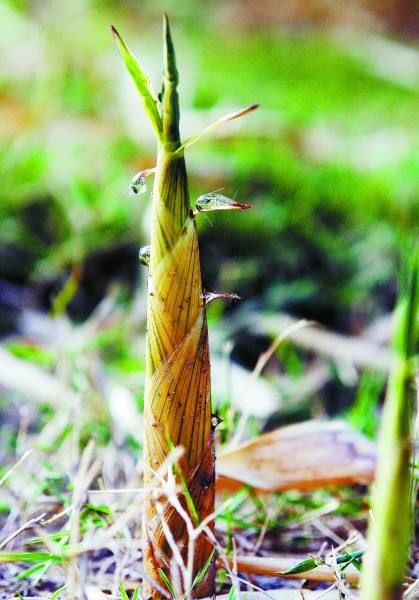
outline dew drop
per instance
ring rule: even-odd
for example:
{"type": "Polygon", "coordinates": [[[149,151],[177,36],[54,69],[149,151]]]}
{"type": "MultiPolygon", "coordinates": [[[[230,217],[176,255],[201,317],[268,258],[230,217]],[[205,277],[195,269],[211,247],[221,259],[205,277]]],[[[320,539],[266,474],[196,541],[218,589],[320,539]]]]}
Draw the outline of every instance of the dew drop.
{"type": "Polygon", "coordinates": [[[130,185],[130,189],[131,193],[136,195],[138,194],[142,194],[146,192],[146,181],[145,176],[143,170],[135,175],[131,181],[130,185]]]}
{"type": "Polygon", "coordinates": [[[148,246],[141,247],[139,251],[139,262],[145,266],[149,266],[150,260],[150,249],[151,249],[150,245],[146,245],[148,246]]]}

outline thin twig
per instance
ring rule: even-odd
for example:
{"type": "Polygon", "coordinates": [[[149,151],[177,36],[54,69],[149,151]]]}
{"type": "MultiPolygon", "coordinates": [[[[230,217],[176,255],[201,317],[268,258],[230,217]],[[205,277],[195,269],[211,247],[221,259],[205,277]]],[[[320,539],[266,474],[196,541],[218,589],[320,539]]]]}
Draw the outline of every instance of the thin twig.
{"type": "Polygon", "coordinates": [[[45,512],[33,518],[24,523],[24,524],[11,534],[2,542],[0,544],[0,549],[4,548],[14,539],[24,531],[32,528],[42,522],[43,519],[46,514],[45,512]]]}
{"type": "Polygon", "coordinates": [[[4,474],[0,479],[0,488],[10,477],[19,467],[32,453],[34,449],[28,449],[11,468],[7,470],[4,474]]]}

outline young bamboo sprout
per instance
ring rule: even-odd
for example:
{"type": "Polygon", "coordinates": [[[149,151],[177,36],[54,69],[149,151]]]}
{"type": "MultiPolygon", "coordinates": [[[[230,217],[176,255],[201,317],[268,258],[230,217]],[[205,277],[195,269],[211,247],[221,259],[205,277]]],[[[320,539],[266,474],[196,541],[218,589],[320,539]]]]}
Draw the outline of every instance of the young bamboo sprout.
{"type": "MultiPolygon", "coordinates": [[[[141,262],[149,263],[147,316],[146,382],[144,403],[145,429],[144,443],[145,485],[151,487],[160,485],[156,473],[166,460],[171,448],[180,446],[185,450],[176,469],[180,503],[191,519],[188,525],[175,503],[161,500],[161,509],[150,493],[145,499],[143,526],[145,540],[144,563],[146,581],[144,593],[146,598],[161,598],[162,594],[150,582],[169,590],[172,561],[181,559],[186,565],[193,559],[192,572],[186,577],[181,573],[184,594],[198,598],[214,595],[214,550],[205,533],[200,533],[194,540],[190,534],[190,526],[209,518],[214,512],[215,480],[214,427],[210,402],[210,373],[206,311],[202,288],[196,225],[191,211],[183,148],[201,138],[200,133],[183,146],[179,134],[178,78],[174,48],[166,16],[164,22],[164,74],[160,108],[149,80],[117,32],[113,29],[122,58],[134,81],[157,137],[158,155],[153,192],[150,253],[144,248],[140,253],[141,262]]],[[[252,107],[223,118],[215,124],[249,113],[252,107]]],[[[143,172],[134,183],[142,185],[143,172]]]]}
{"type": "Polygon", "coordinates": [[[418,350],[419,287],[418,274],[418,253],[413,257],[405,288],[401,293],[395,315],[394,356],[383,414],[378,449],[378,461],[375,482],[372,493],[372,517],[368,533],[368,546],[362,579],[361,592],[361,600],[400,600],[402,596],[402,584],[406,571],[413,524],[413,437],[415,413],[414,388],[414,368],[415,354],[418,350]]]}

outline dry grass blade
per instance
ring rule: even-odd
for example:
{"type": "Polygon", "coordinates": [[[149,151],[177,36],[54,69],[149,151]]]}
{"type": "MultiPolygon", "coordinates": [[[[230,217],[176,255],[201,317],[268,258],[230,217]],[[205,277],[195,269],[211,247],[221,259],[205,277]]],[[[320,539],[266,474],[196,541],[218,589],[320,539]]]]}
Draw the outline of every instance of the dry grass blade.
{"type": "MultiPolygon", "coordinates": [[[[262,372],[269,360],[273,355],[281,344],[294,332],[299,330],[309,325],[309,321],[302,319],[292,323],[283,330],[280,335],[275,338],[267,350],[260,355],[256,365],[249,378],[249,382],[241,398],[242,402],[244,398],[252,392],[252,388],[255,382],[260,376],[262,372]]],[[[237,426],[236,431],[229,447],[236,447],[241,440],[245,430],[245,425],[249,416],[248,411],[244,410],[237,426]]]]}
{"type": "Polygon", "coordinates": [[[374,445],[363,436],[341,421],[325,422],[315,420],[281,428],[258,437],[233,450],[222,453],[217,460],[218,489],[234,488],[240,484],[247,484],[266,492],[290,489],[312,489],[326,485],[368,483],[373,479],[375,464],[375,454],[374,445]]]}
{"type": "Polygon", "coordinates": [[[31,519],[27,521],[20,527],[8,536],[5,540],[0,543],[0,550],[6,547],[9,543],[23,532],[23,531],[34,528],[38,524],[42,522],[46,514],[47,513],[41,513],[40,515],[31,519]]]}
{"type": "Polygon", "coordinates": [[[225,115],[213,123],[204,128],[203,130],[186,140],[179,148],[177,151],[178,153],[194,144],[198,141],[205,135],[209,133],[215,129],[219,126],[226,122],[231,121],[246,115],[251,112],[257,109],[260,106],[257,104],[252,104],[252,105],[231,113],[225,115]]]}
{"type": "Polygon", "coordinates": [[[403,595],[403,600],[414,600],[418,598],[419,596],[419,580],[416,580],[415,582],[410,585],[403,595]]]}
{"type": "MultiPolygon", "coordinates": [[[[366,337],[347,336],[323,329],[317,325],[310,323],[307,327],[293,330],[288,336],[289,340],[298,346],[329,358],[337,363],[350,364],[362,368],[369,368],[387,372],[391,363],[391,352],[388,347],[384,347],[366,337]]],[[[267,315],[267,316],[254,317],[258,325],[263,331],[271,334],[293,325],[297,320],[287,315],[267,315]]]]}
{"type": "Polygon", "coordinates": [[[20,466],[32,453],[34,449],[29,449],[24,453],[14,465],[7,470],[6,471],[0,479],[0,486],[4,485],[6,482],[20,466]]]}
{"type": "MultiPolygon", "coordinates": [[[[80,532],[80,512],[84,497],[87,493],[88,487],[100,472],[100,462],[97,460],[93,460],[94,442],[90,441],[84,450],[81,458],[78,471],[74,483],[72,502],[73,509],[70,515],[69,523],[70,535],[70,545],[75,545],[79,542],[80,532]]],[[[77,598],[77,594],[83,587],[83,582],[80,581],[80,570],[77,564],[77,557],[73,557],[68,566],[68,582],[69,589],[77,598]]]]}

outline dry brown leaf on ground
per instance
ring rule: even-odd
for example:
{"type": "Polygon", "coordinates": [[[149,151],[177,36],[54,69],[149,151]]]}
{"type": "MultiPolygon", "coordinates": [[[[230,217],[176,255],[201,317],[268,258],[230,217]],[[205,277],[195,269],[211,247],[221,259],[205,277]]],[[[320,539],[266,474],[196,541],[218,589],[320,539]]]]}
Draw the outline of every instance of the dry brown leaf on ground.
{"type": "Polygon", "coordinates": [[[262,491],[271,492],[295,488],[307,490],[327,485],[369,483],[373,480],[375,465],[375,447],[373,443],[342,421],[325,421],[314,420],[280,428],[269,433],[263,434],[233,450],[227,450],[219,455],[217,465],[217,490],[233,489],[242,484],[248,484],[262,491]]]}
{"type": "MultiPolygon", "coordinates": [[[[324,590],[318,591],[287,589],[280,589],[278,590],[272,590],[256,592],[241,592],[233,597],[239,600],[267,600],[271,599],[276,600],[315,600],[321,596],[321,600],[339,600],[339,592],[335,589],[325,592],[324,590]]],[[[229,600],[230,596],[226,594],[224,595],[217,595],[215,600],[229,600]]]]}
{"type": "MultiPolygon", "coordinates": [[[[313,569],[304,572],[288,574],[283,574],[294,567],[300,561],[308,557],[256,556],[243,556],[237,555],[233,557],[225,557],[229,563],[231,568],[235,568],[239,572],[260,575],[272,576],[293,579],[301,579],[322,582],[336,582],[336,577],[335,572],[333,568],[327,565],[320,565],[313,569]]],[[[359,584],[359,573],[354,566],[350,565],[345,568],[345,580],[350,584],[359,584]]]]}

